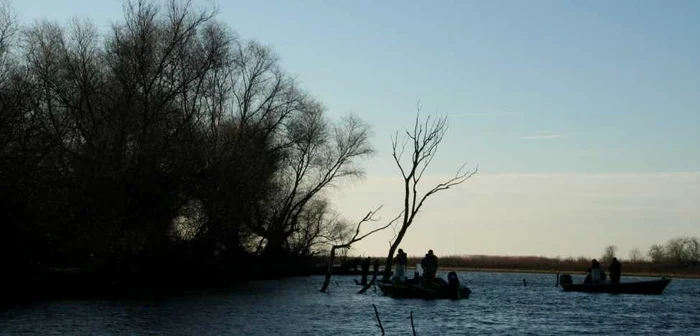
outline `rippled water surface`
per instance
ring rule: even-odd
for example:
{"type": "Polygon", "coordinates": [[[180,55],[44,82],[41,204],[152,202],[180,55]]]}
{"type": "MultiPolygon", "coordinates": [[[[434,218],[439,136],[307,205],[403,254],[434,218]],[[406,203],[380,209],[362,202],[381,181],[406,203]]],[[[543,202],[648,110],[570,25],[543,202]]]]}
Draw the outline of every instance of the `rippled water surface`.
{"type": "MultiPolygon", "coordinates": [[[[473,291],[471,299],[458,301],[442,300],[431,301],[391,299],[371,290],[363,296],[354,293],[360,288],[354,284],[353,277],[335,276],[330,294],[318,293],[323,277],[306,277],[248,283],[229,290],[207,291],[190,291],[178,295],[135,299],[105,300],[58,300],[0,309],[0,335],[36,334],[41,335],[71,334],[110,335],[317,335],[380,334],[372,304],[376,304],[387,335],[411,335],[409,315],[412,310],[417,335],[514,334],[546,335],[551,334],[659,334],[700,335],[700,280],[674,279],[662,296],[654,296],[566,293],[555,287],[555,274],[459,273],[460,277],[473,291]],[[523,287],[523,279],[527,279],[527,287],[523,287]]],[[[622,278],[630,281],[644,278],[622,278]]]]}

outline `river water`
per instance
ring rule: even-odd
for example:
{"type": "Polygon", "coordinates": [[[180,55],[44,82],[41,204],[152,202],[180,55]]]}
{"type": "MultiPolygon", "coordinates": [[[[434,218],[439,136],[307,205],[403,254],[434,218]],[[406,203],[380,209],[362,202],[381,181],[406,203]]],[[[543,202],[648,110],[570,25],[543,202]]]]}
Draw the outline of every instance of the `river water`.
{"type": "MultiPolygon", "coordinates": [[[[566,293],[555,287],[556,276],[552,274],[496,273],[459,273],[460,278],[474,291],[469,299],[460,301],[442,300],[428,301],[408,299],[390,299],[371,289],[363,295],[355,294],[359,288],[350,276],[334,276],[329,294],[318,293],[323,278],[315,276],[252,282],[224,290],[194,290],[181,292],[177,295],[143,296],[121,299],[76,299],[54,300],[0,309],[0,335],[335,335],[381,335],[372,305],[376,304],[386,335],[411,335],[410,315],[412,311],[417,335],[462,335],[469,334],[490,335],[524,334],[539,335],[584,334],[651,334],[700,335],[700,280],[674,279],[661,296],[566,293]]],[[[646,278],[623,277],[623,282],[646,278]]],[[[582,276],[574,276],[574,282],[582,281],[582,276]]]]}

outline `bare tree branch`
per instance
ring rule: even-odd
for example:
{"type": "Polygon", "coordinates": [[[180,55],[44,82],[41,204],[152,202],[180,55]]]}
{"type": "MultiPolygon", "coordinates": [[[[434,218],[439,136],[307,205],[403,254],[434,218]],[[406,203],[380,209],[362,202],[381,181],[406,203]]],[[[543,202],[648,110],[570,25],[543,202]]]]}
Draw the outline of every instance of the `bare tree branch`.
{"type": "Polygon", "coordinates": [[[375,218],[376,213],[384,206],[379,206],[378,208],[367,213],[362,220],[358,222],[355,228],[353,236],[345,242],[339,244],[335,244],[331,246],[329,259],[325,279],[320,292],[326,292],[332,273],[332,269],[336,251],[340,249],[349,249],[352,245],[377,232],[384,230],[394,224],[401,216],[401,215],[395,217],[385,225],[370,231],[365,234],[360,236],[361,228],[362,224],[369,222],[374,222],[380,220],[375,218]]]}
{"type": "Polygon", "coordinates": [[[400,171],[404,182],[404,200],[403,221],[400,229],[390,244],[389,253],[386,260],[385,273],[385,280],[390,276],[394,254],[415,217],[429,197],[439,192],[463,183],[474,175],[478,171],[478,167],[473,171],[464,170],[466,163],[461,166],[452,178],[438,184],[423,194],[419,194],[418,187],[422,178],[435,157],[440,144],[443,140],[448,128],[447,117],[432,118],[429,114],[422,122],[420,116],[421,108],[418,102],[416,115],[412,131],[405,130],[404,146],[398,152],[398,136],[392,138],[392,155],[396,164],[400,171]],[[410,160],[407,164],[401,161],[405,146],[410,140],[413,150],[410,160]]]}

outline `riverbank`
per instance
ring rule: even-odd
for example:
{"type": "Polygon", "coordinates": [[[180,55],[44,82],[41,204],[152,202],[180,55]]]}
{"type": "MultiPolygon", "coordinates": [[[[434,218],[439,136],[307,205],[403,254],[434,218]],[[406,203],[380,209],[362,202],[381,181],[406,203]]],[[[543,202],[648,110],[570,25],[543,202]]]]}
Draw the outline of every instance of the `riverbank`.
{"type": "MultiPolygon", "coordinates": [[[[447,256],[440,258],[440,268],[470,271],[507,272],[554,273],[583,274],[591,265],[591,258],[586,257],[570,258],[553,258],[533,256],[487,256],[477,255],[475,256],[447,256]]],[[[700,265],[694,264],[654,263],[646,261],[632,261],[622,260],[622,274],[640,276],[688,278],[700,278],[700,265]]],[[[414,265],[420,262],[420,258],[409,258],[409,265],[414,265]]],[[[609,265],[602,261],[605,270],[609,265]]]]}
{"type": "MultiPolygon", "coordinates": [[[[491,273],[518,273],[541,274],[559,274],[586,275],[585,271],[558,270],[554,269],[533,269],[511,268],[486,268],[464,267],[444,267],[440,266],[440,271],[470,272],[491,273]]],[[[636,271],[628,272],[623,269],[623,276],[655,277],[700,279],[700,273],[685,273],[663,272],[642,272],[636,271]]],[[[353,275],[360,276],[362,272],[358,269],[356,270],[350,269],[344,269],[339,265],[335,265],[333,275],[353,275]]],[[[325,275],[325,266],[312,270],[309,275],[325,275]]],[[[372,274],[371,270],[368,274],[372,274]]]]}
{"type": "MultiPolygon", "coordinates": [[[[449,256],[439,257],[439,264],[440,270],[448,270],[472,272],[500,272],[517,273],[582,274],[590,267],[591,259],[587,257],[569,258],[554,258],[531,256],[490,256],[476,255],[474,256],[449,256]]],[[[622,260],[622,271],[624,275],[679,278],[700,278],[700,264],[654,263],[646,261],[633,261],[622,260]]],[[[344,268],[353,269],[356,263],[359,270],[360,259],[347,258],[344,265],[336,267],[340,270],[344,268]]],[[[415,265],[421,262],[422,257],[408,257],[408,268],[412,270],[415,265]]],[[[323,259],[317,259],[316,263],[323,263],[323,259]]],[[[384,258],[379,258],[382,265],[384,264],[384,258]]],[[[603,267],[607,270],[607,265],[603,262],[603,267]]],[[[371,257],[372,262],[377,258],[371,257]]]]}
{"type": "MultiPolygon", "coordinates": [[[[586,273],[582,271],[574,272],[568,271],[546,270],[518,269],[479,268],[459,267],[441,267],[440,269],[443,271],[468,272],[481,272],[504,273],[520,273],[543,274],[572,274],[585,275],[586,273]]],[[[700,279],[700,274],[674,273],[664,273],[642,272],[623,272],[623,276],[657,277],[678,278],[683,278],[700,279]]]]}

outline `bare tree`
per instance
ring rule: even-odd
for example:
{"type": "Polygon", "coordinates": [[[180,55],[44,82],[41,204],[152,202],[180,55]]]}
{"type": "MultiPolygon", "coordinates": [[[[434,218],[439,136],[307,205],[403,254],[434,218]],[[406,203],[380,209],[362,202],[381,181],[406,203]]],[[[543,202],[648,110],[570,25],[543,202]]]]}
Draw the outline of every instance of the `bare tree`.
{"type": "Polygon", "coordinates": [[[277,177],[279,189],[264,205],[270,212],[259,211],[263,216],[254,228],[265,241],[265,253],[275,255],[288,242],[288,238],[300,229],[300,220],[310,202],[321,197],[324,190],[340,179],[362,176],[363,172],[358,165],[358,160],[374,153],[369,143],[370,127],[354,116],[343,119],[339,125],[332,125],[321,116],[322,110],[319,105],[306,112],[302,117],[293,119],[288,126],[288,145],[284,152],[283,166],[277,177]]]}
{"type": "Polygon", "coordinates": [[[696,264],[700,262],[700,240],[696,237],[685,237],[686,242],[685,243],[687,252],[687,256],[690,262],[696,264]]]}
{"type": "Polygon", "coordinates": [[[393,262],[393,256],[404,236],[427,199],[434,194],[460,184],[472,177],[477,172],[478,167],[473,171],[465,170],[466,163],[459,168],[454,176],[436,185],[422,195],[417,189],[423,176],[436,154],[438,148],[448,129],[447,117],[432,118],[428,116],[425,121],[421,121],[420,114],[421,109],[418,105],[413,130],[406,130],[402,143],[400,145],[398,131],[392,139],[393,158],[401,173],[404,183],[404,206],[402,223],[394,241],[390,247],[386,262],[384,278],[386,279],[390,276],[393,262]],[[410,158],[407,162],[402,161],[407,145],[410,146],[411,153],[410,158]]]}
{"type": "Polygon", "coordinates": [[[396,217],[383,226],[370,231],[360,236],[361,231],[361,227],[363,223],[379,221],[374,216],[381,208],[381,206],[373,211],[371,211],[358,223],[352,236],[344,242],[337,243],[331,246],[325,279],[320,292],[326,292],[331,279],[332,271],[336,250],[343,249],[348,249],[355,243],[375,233],[383,230],[389,227],[400,218],[400,215],[396,217]]]}
{"type": "MultiPolygon", "coordinates": [[[[24,56],[27,78],[35,89],[31,110],[50,148],[40,166],[50,168],[53,180],[60,180],[58,192],[84,196],[81,202],[68,202],[77,209],[68,212],[71,217],[89,208],[83,220],[53,215],[71,226],[84,223],[83,227],[66,230],[69,239],[77,239],[74,232],[80,232],[85,241],[74,246],[89,246],[88,250],[119,249],[126,251],[165,250],[170,245],[169,232],[180,209],[190,201],[192,187],[201,170],[203,144],[200,140],[206,119],[205,108],[218,96],[207,85],[216,73],[226,71],[231,38],[222,33],[213,19],[215,12],[194,10],[190,2],[171,1],[161,7],[150,1],[132,1],[125,4],[124,23],[115,23],[103,43],[95,25],[87,21],[74,20],[67,30],[52,22],[43,22],[25,30],[24,56]]],[[[67,199],[58,193],[49,198],[59,200],[67,199]]]]}
{"type": "Polygon", "coordinates": [[[17,109],[10,107],[12,105],[9,92],[11,87],[8,82],[12,74],[16,68],[12,59],[12,51],[18,29],[17,20],[8,0],[0,0],[0,111],[0,158],[5,155],[11,139],[12,130],[16,128],[16,124],[20,118],[17,109]]]}
{"type": "Polygon", "coordinates": [[[629,258],[632,263],[643,261],[643,255],[640,249],[635,247],[636,248],[632,248],[629,253],[629,258]]]}
{"type": "Polygon", "coordinates": [[[665,261],[667,259],[666,255],[666,252],[663,245],[655,244],[649,248],[648,255],[652,262],[656,263],[660,263],[665,261]]]}
{"type": "Polygon", "coordinates": [[[331,210],[331,206],[329,200],[322,198],[311,200],[307,205],[306,210],[301,213],[298,219],[297,230],[290,235],[288,242],[290,251],[296,255],[303,256],[314,255],[323,251],[327,251],[329,246],[335,241],[346,238],[349,234],[347,224],[342,220],[338,214],[331,210]]]}
{"type": "Polygon", "coordinates": [[[654,263],[673,263],[679,265],[697,264],[700,260],[700,241],[695,237],[679,237],[671,239],[664,245],[655,244],[651,246],[648,254],[654,263]]]}
{"type": "Polygon", "coordinates": [[[605,247],[603,256],[601,257],[601,261],[605,264],[609,264],[616,255],[615,252],[616,254],[617,247],[613,245],[610,245],[605,247]]]}
{"type": "Polygon", "coordinates": [[[689,252],[686,246],[686,238],[675,238],[669,240],[666,244],[664,250],[669,261],[671,261],[677,264],[682,264],[687,262],[689,258],[688,253],[689,252]]]}
{"type": "Polygon", "coordinates": [[[11,63],[10,54],[12,48],[19,29],[17,22],[16,16],[10,5],[9,0],[0,0],[0,87],[5,85],[9,72],[10,64],[11,63]]]}

